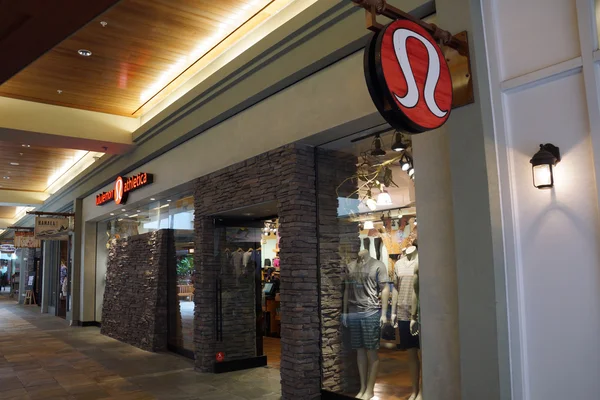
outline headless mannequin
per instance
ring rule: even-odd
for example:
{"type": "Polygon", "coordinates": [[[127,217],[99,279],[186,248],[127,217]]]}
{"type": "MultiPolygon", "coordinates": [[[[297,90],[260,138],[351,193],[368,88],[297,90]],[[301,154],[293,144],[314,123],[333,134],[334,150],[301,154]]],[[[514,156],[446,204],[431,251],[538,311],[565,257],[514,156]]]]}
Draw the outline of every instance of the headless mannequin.
{"type": "MultiPolygon", "coordinates": [[[[420,384],[421,366],[418,348],[411,348],[407,350],[409,367],[413,392],[412,393],[408,400],[422,400],[422,396],[420,384]]],[[[410,326],[411,335],[415,336],[419,334],[415,318],[416,310],[415,304],[419,301],[416,293],[413,289],[412,294],[412,308],[410,326]]],[[[398,287],[394,286],[392,294],[392,309],[394,314],[392,316],[392,324],[396,325],[397,321],[396,309],[398,302],[398,287]]],[[[406,257],[410,260],[416,259],[418,255],[416,246],[411,246],[406,249],[406,257]]],[[[418,262],[415,266],[415,277],[412,279],[418,279],[418,262]]],[[[414,285],[418,287],[418,281],[414,285]]]]}
{"type": "MultiPolygon", "coordinates": [[[[360,391],[354,398],[365,400],[371,400],[374,396],[374,388],[377,376],[379,366],[378,349],[357,348],[357,361],[359,372],[361,386],[360,391]]],[[[388,302],[390,293],[387,274],[386,272],[385,281],[378,283],[381,296],[381,315],[379,323],[380,328],[388,322],[387,315],[388,302]]],[[[372,267],[378,267],[387,272],[385,264],[371,257],[368,250],[363,250],[359,252],[357,261],[358,265],[366,265],[370,263],[372,267]]],[[[343,313],[342,322],[345,327],[349,326],[348,318],[350,289],[347,283],[344,290],[343,313]]]]}

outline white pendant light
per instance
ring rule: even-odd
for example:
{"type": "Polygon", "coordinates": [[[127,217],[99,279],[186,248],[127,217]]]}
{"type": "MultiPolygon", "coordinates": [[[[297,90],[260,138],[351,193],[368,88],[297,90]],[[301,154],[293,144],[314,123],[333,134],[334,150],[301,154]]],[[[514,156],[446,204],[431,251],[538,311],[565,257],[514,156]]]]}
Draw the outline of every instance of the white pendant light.
{"type": "Polygon", "coordinates": [[[372,221],[366,221],[364,224],[364,229],[367,230],[374,229],[374,225],[372,221]]]}
{"type": "Polygon", "coordinates": [[[373,198],[369,198],[366,200],[366,204],[368,208],[372,211],[375,211],[377,208],[377,203],[373,198]]]}
{"type": "Polygon", "coordinates": [[[385,191],[381,191],[377,198],[377,205],[380,206],[387,206],[392,205],[392,200],[390,194],[385,191]]]}

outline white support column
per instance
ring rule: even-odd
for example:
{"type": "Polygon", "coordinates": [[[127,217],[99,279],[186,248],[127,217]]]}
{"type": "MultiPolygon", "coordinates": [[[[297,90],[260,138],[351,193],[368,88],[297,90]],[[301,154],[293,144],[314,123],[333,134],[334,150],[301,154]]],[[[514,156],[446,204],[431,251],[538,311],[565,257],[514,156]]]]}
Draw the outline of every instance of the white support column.
{"type": "Polygon", "coordinates": [[[422,330],[421,334],[424,399],[461,400],[461,392],[457,278],[454,236],[454,225],[449,153],[448,134],[442,129],[413,136],[413,143],[415,166],[416,201],[418,210],[419,254],[419,271],[422,330]]]}
{"type": "Polygon", "coordinates": [[[83,256],[80,279],[80,306],[79,313],[81,322],[90,322],[95,321],[95,295],[96,273],[96,246],[97,224],[94,222],[85,222],[83,226],[83,235],[81,244],[83,247],[83,256]]]}
{"type": "Polygon", "coordinates": [[[475,96],[475,104],[455,109],[445,127],[448,136],[454,219],[454,234],[457,268],[461,390],[461,400],[495,400],[512,399],[509,350],[505,262],[497,163],[485,40],[480,0],[436,0],[438,25],[453,33],[468,31],[475,96]]]}
{"type": "Polygon", "coordinates": [[[592,148],[594,160],[594,167],[597,195],[600,200],[600,100],[598,68],[594,60],[594,53],[598,47],[597,30],[594,23],[596,14],[595,5],[592,0],[576,0],[577,13],[583,72],[586,96],[592,148]]]}

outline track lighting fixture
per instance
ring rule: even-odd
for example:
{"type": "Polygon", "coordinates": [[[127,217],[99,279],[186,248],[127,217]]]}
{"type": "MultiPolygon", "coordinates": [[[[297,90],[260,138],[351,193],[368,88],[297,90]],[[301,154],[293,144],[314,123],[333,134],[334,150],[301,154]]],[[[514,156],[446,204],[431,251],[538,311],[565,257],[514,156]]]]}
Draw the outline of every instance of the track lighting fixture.
{"type": "Polygon", "coordinates": [[[402,133],[398,131],[396,131],[394,135],[394,141],[391,147],[393,151],[399,152],[407,149],[407,145],[402,141],[402,133]]]}
{"type": "Polygon", "coordinates": [[[372,146],[371,155],[374,156],[379,157],[384,156],[386,155],[386,151],[382,149],[382,144],[381,139],[379,135],[376,135],[373,141],[372,146]]]}

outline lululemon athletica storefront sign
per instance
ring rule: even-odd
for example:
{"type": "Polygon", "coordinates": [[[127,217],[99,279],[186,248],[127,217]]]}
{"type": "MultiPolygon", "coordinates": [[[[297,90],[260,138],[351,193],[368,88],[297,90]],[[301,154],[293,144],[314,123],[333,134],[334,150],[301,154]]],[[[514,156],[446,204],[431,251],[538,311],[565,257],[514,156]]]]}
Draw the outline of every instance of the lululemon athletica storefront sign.
{"type": "Polygon", "coordinates": [[[120,176],[116,179],[113,190],[101,193],[96,196],[96,205],[100,206],[114,200],[115,204],[121,205],[126,204],[127,198],[129,193],[153,182],[153,175],[146,173],[140,173],[129,178],[120,176]]]}
{"type": "Polygon", "coordinates": [[[365,51],[364,61],[366,82],[373,100],[379,112],[392,127],[403,132],[416,134],[441,127],[447,120],[452,109],[453,91],[450,71],[442,51],[431,35],[421,26],[409,20],[398,20],[391,23],[372,37],[365,51]]]}

